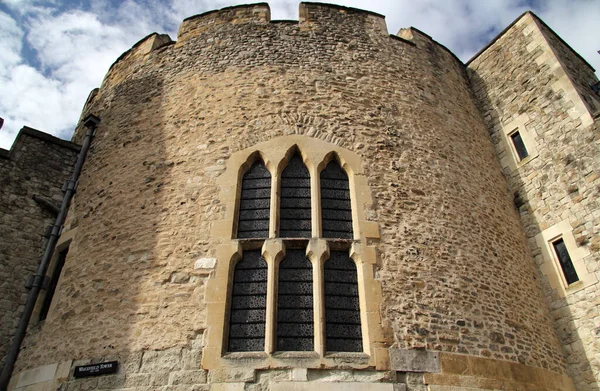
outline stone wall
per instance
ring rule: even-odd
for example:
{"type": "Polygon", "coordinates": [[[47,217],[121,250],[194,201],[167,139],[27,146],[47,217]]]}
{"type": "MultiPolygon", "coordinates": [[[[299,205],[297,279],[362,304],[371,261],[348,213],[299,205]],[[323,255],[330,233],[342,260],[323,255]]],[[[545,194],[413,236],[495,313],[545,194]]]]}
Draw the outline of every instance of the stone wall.
{"type": "Polygon", "coordinates": [[[24,126],[17,137],[10,151],[0,150],[0,356],[3,361],[24,306],[28,292],[25,288],[26,279],[36,272],[46,241],[44,235],[48,227],[54,223],[55,215],[41,202],[37,202],[32,198],[36,196],[59,208],[62,197],[62,185],[70,177],[78,149],[77,145],[24,126]]]}
{"type": "Polygon", "coordinates": [[[598,342],[600,334],[599,293],[600,263],[600,166],[598,120],[594,123],[590,105],[583,100],[585,83],[596,79],[591,68],[533,14],[524,15],[496,41],[469,63],[469,74],[493,142],[498,152],[509,187],[514,196],[529,243],[539,269],[538,276],[543,286],[547,302],[552,311],[556,330],[568,355],[569,371],[580,390],[596,390],[600,380],[600,346],[598,342]],[[547,241],[558,234],[572,238],[569,249],[581,281],[567,287],[547,241]],[[516,162],[506,135],[515,129],[520,131],[531,154],[521,162],[516,162]],[[579,264],[574,260],[580,258],[579,264]]]}
{"type": "Polygon", "coordinates": [[[599,81],[598,80],[594,68],[580,56],[549,27],[542,21],[538,17],[534,20],[560,64],[558,71],[562,68],[567,75],[589,111],[593,114],[597,113],[600,109],[600,95],[593,92],[591,86],[599,81]]]}
{"type": "MultiPolygon", "coordinates": [[[[183,22],[177,43],[155,33],[137,44],[113,65],[97,94],[92,97],[83,111],[102,117],[63,233],[73,237],[53,309],[42,327],[28,334],[15,373],[68,359],[102,361],[114,357],[131,357],[157,351],[180,351],[204,343],[216,321],[207,317],[206,285],[213,276],[217,247],[232,239],[230,231],[217,238],[210,232],[233,206],[220,200],[219,178],[232,154],[283,135],[298,135],[347,149],[359,156],[373,203],[360,206],[367,220],[379,224],[380,238],[362,244],[376,247],[377,261],[370,270],[381,286],[380,322],[385,333],[377,342],[383,347],[450,352],[467,357],[488,358],[492,363],[511,362],[562,375],[566,365],[547,310],[523,232],[481,115],[474,103],[464,65],[446,49],[416,29],[389,36],[382,16],[339,6],[302,3],[299,22],[270,22],[265,4],[235,7],[190,18],[183,22]]],[[[339,357],[327,368],[296,365],[325,376],[324,371],[356,370],[356,381],[390,383],[390,363],[383,354],[380,362],[356,367],[350,359],[339,357]]],[[[271,378],[294,376],[288,365],[254,368],[266,375],[246,381],[252,385],[228,386],[236,374],[211,370],[206,376],[213,389],[265,389],[271,378]]],[[[182,362],[168,371],[193,371],[192,379],[203,379],[204,373],[197,363],[189,370],[182,362]]],[[[245,379],[253,358],[239,359],[240,379],[245,379]]],[[[126,377],[135,371],[126,365],[120,374],[126,377]]],[[[227,281],[216,292],[227,292],[227,281]]]]}

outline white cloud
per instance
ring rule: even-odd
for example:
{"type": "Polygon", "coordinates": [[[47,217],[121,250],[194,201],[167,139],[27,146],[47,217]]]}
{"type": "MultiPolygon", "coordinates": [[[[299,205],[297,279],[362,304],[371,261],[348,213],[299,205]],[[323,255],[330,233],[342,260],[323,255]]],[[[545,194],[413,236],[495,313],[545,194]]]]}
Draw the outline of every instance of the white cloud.
{"type": "MultiPolygon", "coordinates": [[[[60,2],[56,0],[1,0],[13,14],[0,13],[0,116],[5,118],[5,126],[0,132],[0,147],[8,148],[20,127],[28,125],[56,135],[67,136],[74,127],[89,91],[99,85],[109,67],[120,54],[150,32],[169,33],[174,40],[179,26],[185,17],[228,6],[247,3],[247,0],[125,0],[115,8],[112,1],[100,0],[90,2],[92,8],[85,11],[74,9],[59,11],[60,2]],[[37,69],[27,62],[22,53],[24,42],[35,55],[42,69],[37,69]]],[[[495,35],[526,10],[523,0],[419,0],[325,0],[337,4],[370,10],[385,15],[389,31],[394,34],[402,27],[416,26],[446,46],[465,62],[495,35]]],[[[600,35],[600,26],[595,19],[600,13],[600,0],[541,0],[536,2],[535,12],[594,66],[600,69],[600,56],[596,52],[600,47],[596,38],[600,35]]],[[[274,0],[269,2],[273,19],[298,19],[299,0],[274,0]]]]}
{"type": "Polygon", "coordinates": [[[10,92],[0,98],[0,114],[5,120],[4,126],[0,132],[0,147],[9,148],[19,129],[25,125],[39,129],[61,137],[69,137],[76,123],[83,105],[90,91],[100,84],[109,67],[121,53],[128,49],[144,32],[135,28],[146,28],[147,24],[124,23],[120,25],[108,25],[101,22],[98,15],[75,10],[56,15],[45,13],[38,13],[27,18],[24,24],[28,30],[25,40],[36,54],[42,69],[36,69],[26,64],[21,54],[23,31],[15,27],[14,20],[4,14],[0,14],[0,23],[5,21],[0,28],[0,37],[9,36],[5,41],[11,43],[9,47],[0,46],[3,52],[0,56],[0,68],[5,70],[0,76],[0,90],[10,92]]]}

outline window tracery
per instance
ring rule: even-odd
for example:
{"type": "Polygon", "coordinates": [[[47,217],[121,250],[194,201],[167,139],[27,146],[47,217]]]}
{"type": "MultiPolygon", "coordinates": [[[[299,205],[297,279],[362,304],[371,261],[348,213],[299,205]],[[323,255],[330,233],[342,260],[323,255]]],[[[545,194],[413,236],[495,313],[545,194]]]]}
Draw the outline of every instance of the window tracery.
{"type": "MultiPolygon", "coordinates": [[[[230,158],[226,173],[221,180],[223,201],[235,214],[229,213],[213,227],[213,236],[225,241],[217,253],[218,265],[215,278],[210,280],[207,289],[209,302],[214,298],[214,304],[209,305],[209,319],[223,319],[210,328],[207,349],[218,352],[217,357],[232,359],[245,352],[266,354],[265,358],[276,352],[315,352],[319,360],[331,360],[329,353],[363,354],[362,360],[372,361],[376,342],[382,335],[377,303],[380,299],[380,285],[374,281],[373,265],[377,262],[374,247],[366,243],[368,239],[378,238],[377,224],[365,220],[364,206],[370,203],[368,187],[357,155],[329,143],[303,136],[287,136],[257,145],[248,151],[241,151],[230,158]],[[266,294],[256,291],[265,301],[255,314],[240,306],[241,296],[250,292],[245,285],[249,277],[240,277],[247,269],[245,265],[247,253],[254,260],[260,253],[267,267],[261,269],[262,283],[266,285],[266,294]],[[270,184],[270,197],[261,189],[262,206],[269,200],[269,212],[264,207],[248,208],[249,185],[260,168],[262,185],[270,184]],[[261,235],[239,234],[248,230],[240,229],[250,214],[255,217],[259,209],[261,218],[268,223],[261,225],[261,235]],[[232,226],[234,232],[228,241],[224,236],[232,226]],[[264,334],[257,331],[256,321],[264,326],[264,334]],[[239,182],[230,184],[235,172],[239,182]],[[236,193],[236,199],[227,197],[236,193]],[[239,343],[245,337],[249,342],[239,343]]],[[[206,368],[224,365],[219,358],[205,362],[206,368]]],[[[276,355],[276,362],[288,356],[276,355]]]]}

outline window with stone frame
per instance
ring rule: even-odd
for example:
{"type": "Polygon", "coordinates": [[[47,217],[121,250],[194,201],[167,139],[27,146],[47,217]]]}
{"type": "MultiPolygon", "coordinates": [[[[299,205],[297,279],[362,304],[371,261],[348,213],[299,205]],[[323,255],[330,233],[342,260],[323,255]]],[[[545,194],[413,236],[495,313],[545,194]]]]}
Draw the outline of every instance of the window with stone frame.
{"type": "Polygon", "coordinates": [[[363,352],[357,266],[350,256],[350,249],[354,240],[350,188],[348,175],[333,154],[329,156],[316,178],[312,178],[298,148],[294,147],[288,153],[280,174],[275,176],[271,188],[271,175],[261,158],[257,158],[241,177],[238,206],[237,237],[243,248],[240,259],[234,264],[231,289],[227,345],[226,352],[320,351],[325,352],[363,352]],[[276,262],[269,264],[258,248],[268,240],[281,240],[283,253],[276,262]],[[310,243],[320,239],[327,249],[319,259],[308,256],[310,243]],[[278,217],[273,239],[269,239],[269,216],[278,217]],[[270,310],[274,312],[269,323],[269,285],[275,291],[271,294],[275,301],[270,310]],[[312,210],[316,204],[310,201],[318,196],[317,211],[312,210]],[[277,207],[278,213],[270,213],[270,207],[277,207]],[[274,198],[278,206],[270,205],[274,198]]]}
{"type": "Polygon", "coordinates": [[[552,246],[566,282],[568,286],[580,280],[565,243],[562,237],[560,237],[552,241],[552,246]]]}

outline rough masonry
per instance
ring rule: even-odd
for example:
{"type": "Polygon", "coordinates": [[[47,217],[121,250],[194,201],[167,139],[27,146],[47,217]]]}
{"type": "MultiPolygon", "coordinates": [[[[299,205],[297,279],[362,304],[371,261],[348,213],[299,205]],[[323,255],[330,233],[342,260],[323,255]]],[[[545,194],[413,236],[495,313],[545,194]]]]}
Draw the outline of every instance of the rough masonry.
{"type": "MultiPolygon", "coordinates": [[[[71,244],[49,316],[42,324],[33,324],[23,346],[11,384],[13,390],[65,387],[69,390],[114,389],[151,390],[459,390],[591,390],[598,386],[598,293],[598,207],[599,171],[597,110],[599,101],[588,85],[595,80],[593,70],[532,13],[525,13],[467,65],[426,34],[412,27],[390,36],[382,15],[329,4],[301,3],[299,21],[271,21],[268,4],[237,6],[190,17],[181,24],[176,42],[155,32],[140,41],[113,64],[100,88],[91,94],[81,116],[92,113],[101,118],[61,239],[71,244]],[[234,238],[239,181],[250,158],[260,153],[276,184],[280,168],[272,165],[294,144],[314,171],[312,157],[330,150],[349,172],[353,214],[360,217],[351,250],[361,259],[374,260],[360,265],[359,292],[370,300],[362,316],[369,343],[364,353],[271,352],[230,353],[210,336],[225,334],[231,278],[227,267],[243,249],[260,249],[269,260],[286,242],[274,237],[254,245],[234,238]],[[583,280],[576,286],[563,286],[547,246],[555,231],[566,239],[583,280]],[[74,366],[112,360],[120,362],[118,374],[74,380],[74,366]],[[507,141],[514,130],[521,131],[531,157],[517,162],[507,141]]],[[[324,246],[313,237],[306,251],[324,246]]],[[[80,140],[84,130],[79,126],[72,141],[80,140]]]]}

